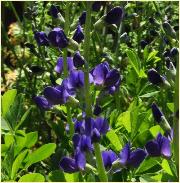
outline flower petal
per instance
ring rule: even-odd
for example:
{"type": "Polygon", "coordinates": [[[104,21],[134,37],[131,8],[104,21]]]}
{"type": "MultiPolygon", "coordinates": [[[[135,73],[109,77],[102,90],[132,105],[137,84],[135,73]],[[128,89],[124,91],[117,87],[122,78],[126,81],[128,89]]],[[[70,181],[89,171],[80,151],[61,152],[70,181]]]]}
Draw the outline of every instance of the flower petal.
{"type": "Polygon", "coordinates": [[[129,158],[130,154],[130,145],[128,142],[121,151],[119,155],[120,163],[122,165],[126,165],[127,162],[129,158]]]}
{"type": "Polygon", "coordinates": [[[63,169],[64,172],[71,173],[77,172],[79,170],[77,165],[74,159],[67,157],[65,157],[61,159],[60,164],[60,168],[63,169]]]}
{"type": "Polygon", "coordinates": [[[147,142],[147,144],[145,146],[146,149],[150,157],[151,156],[160,156],[161,155],[160,148],[160,147],[157,141],[155,140],[154,140],[147,142]]]}

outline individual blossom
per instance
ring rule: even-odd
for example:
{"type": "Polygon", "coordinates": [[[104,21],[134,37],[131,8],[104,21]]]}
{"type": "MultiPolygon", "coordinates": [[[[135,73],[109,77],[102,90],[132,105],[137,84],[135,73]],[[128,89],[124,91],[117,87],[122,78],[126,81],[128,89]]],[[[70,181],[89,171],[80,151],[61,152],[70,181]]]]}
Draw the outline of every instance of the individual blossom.
{"type": "Polygon", "coordinates": [[[96,12],[97,12],[101,9],[102,3],[101,1],[95,1],[92,5],[92,10],[96,12]]]}
{"type": "MultiPolygon", "coordinates": [[[[59,57],[57,61],[57,63],[55,67],[55,71],[60,74],[63,72],[63,57],[59,57]]],[[[75,69],[73,62],[73,58],[71,57],[67,57],[67,64],[68,70],[69,72],[75,69]]]]}
{"type": "Polygon", "coordinates": [[[59,165],[62,170],[67,173],[72,173],[76,172],[80,170],[84,170],[86,163],[86,161],[85,154],[78,149],[76,149],[75,153],[74,158],[68,157],[63,157],[60,162],[60,165],[59,165]]]}
{"type": "Polygon", "coordinates": [[[35,99],[34,100],[37,106],[41,109],[45,110],[49,110],[52,106],[48,101],[47,99],[42,96],[37,96],[33,98],[35,99]]]}
{"type": "Polygon", "coordinates": [[[94,107],[93,114],[97,116],[102,112],[102,110],[101,106],[96,104],[94,107]]]}
{"type": "Polygon", "coordinates": [[[160,156],[162,155],[163,157],[170,158],[171,156],[170,140],[167,138],[161,135],[161,133],[159,133],[156,138],[155,140],[152,140],[146,143],[145,147],[147,151],[149,156],[154,156],[152,157],[160,156]]]}
{"type": "Polygon", "coordinates": [[[135,149],[137,150],[131,151],[130,145],[128,142],[121,151],[119,155],[120,162],[121,166],[126,166],[124,167],[128,166],[136,168],[140,165],[145,158],[147,154],[143,149],[139,148],[135,149]]]}
{"type": "Polygon", "coordinates": [[[86,20],[86,11],[83,11],[80,17],[79,16],[79,21],[80,25],[84,25],[86,20]]]}
{"type": "Polygon", "coordinates": [[[34,37],[36,41],[39,46],[48,46],[49,44],[48,38],[46,34],[45,33],[41,31],[42,32],[35,32],[34,37]]]}
{"type": "Polygon", "coordinates": [[[55,18],[58,18],[58,15],[59,11],[57,7],[58,6],[52,5],[51,6],[49,10],[50,15],[55,18]]]}
{"type": "Polygon", "coordinates": [[[81,43],[84,38],[84,36],[81,25],[78,25],[73,37],[73,41],[74,39],[77,43],[81,43]]]}
{"type": "Polygon", "coordinates": [[[173,57],[177,55],[178,53],[178,49],[175,47],[174,47],[170,50],[170,54],[172,58],[173,57]]]}
{"type": "Polygon", "coordinates": [[[147,44],[148,46],[148,42],[144,40],[141,40],[140,43],[142,49],[144,49],[147,44]]]}
{"type": "Polygon", "coordinates": [[[78,51],[74,54],[73,61],[74,65],[77,69],[78,68],[83,66],[85,62],[84,58],[80,55],[79,51],[78,51]]]}
{"type": "Polygon", "coordinates": [[[106,169],[110,169],[112,166],[113,162],[115,162],[118,158],[118,157],[115,152],[114,152],[111,150],[105,150],[107,151],[102,151],[102,157],[104,166],[106,169]]]}
{"type": "Polygon", "coordinates": [[[50,104],[55,105],[61,104],[65,104],[67,101],[70,95],[69,94],[65,88],[63,86],[59,85],[60,86],[54,87],[49,86],[44,89],[44,95],[50,104]]]}
{"type": "Polygon", "coordinates": [[[68,43],[68,39],[65,34],[63,30],[64,29],[59,28],[55,28],[48,34],[48,38],[50,42],[52,45],[61,49],[67,47],[68,43]]]}
{"type": "Polygon", "coordinates": [[[112,9],[107,13],[107,16],[106,14],[105,19],[106,23],[111,24],[117,24],[121,22],[123,17],[123,9],[120,7],[116,7],[112,9]]]}

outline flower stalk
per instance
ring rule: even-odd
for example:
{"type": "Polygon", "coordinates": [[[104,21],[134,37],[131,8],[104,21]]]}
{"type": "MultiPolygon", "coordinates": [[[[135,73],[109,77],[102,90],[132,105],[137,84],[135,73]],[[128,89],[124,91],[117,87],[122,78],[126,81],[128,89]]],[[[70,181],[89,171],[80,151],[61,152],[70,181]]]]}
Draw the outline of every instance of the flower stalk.
{"type": "MultiPolygon", "coordinates": [[[[70,133],[70,137],[72,137],[74,132],[74,126],[72,120],[71,110],[69,104],[66,105],[67,111],[67,121],[69,125],[70,133]]],[[[65,22],[66,22],[65,24],[64,31],[66,35],[68,35],[69,23],[69,13],[70,5],[67,1],[65,15],[65,22]]],[[[67,48],[64,48],[63,51],[63,62],[64,74],[64,78],[68,77],[68,73],[67,58],[67,48]]]]}
{"type": "MultiPolygon", "coordinates": [[[[91,117],[92,115],[91,96],[90,93],[89,76],[89,67],[88,62],[89,58],[90,42],[91,18],[91,8],[92,2],[87,2],[86,7],[87,12],[86,16],[85,29],[85,33],[84,50],[84,57],[86,62],[85,63],[85,83],[84,90],[85,94],[86,110],[86,115],[87,117],[91,117]]],[[[98,174],[100,181],[105,182],[109,181],[108,180],[105,169],[103,163],[100,148],[99,143],[94,143],[94,148],[97,164],[98,174]]]]}

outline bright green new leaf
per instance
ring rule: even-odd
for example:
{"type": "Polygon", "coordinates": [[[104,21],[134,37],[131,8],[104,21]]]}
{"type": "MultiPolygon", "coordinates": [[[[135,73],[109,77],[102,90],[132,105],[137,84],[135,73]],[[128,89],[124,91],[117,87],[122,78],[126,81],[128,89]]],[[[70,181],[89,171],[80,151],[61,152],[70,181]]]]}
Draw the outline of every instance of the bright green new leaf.
{"type": "Polygon", "coordinates": [[[56,148],[56,144],[52,143],[48,143],[50,144],[46,144],[42,146],[30,154],[29,154],[27,158],[27,162],[25,166],[27,168],[33,164],[43,160],[47,158],[53,154],[56,148]]]}
{"type": "Polygon", "coordinates": [[[171,112],[174,112],[174,103],[167,103],[167,106],[171,112]]]}
{"type": "Polygon", "coordinates": [[[173,176],[173,174],[171,170],[170,166],[167,160],[165,159],[164,158],[161,164],[162,167],[165,172],[172,176],[173,176]]]}
{"type": "Polygon", "coordinates": [[[31,147],[37,142],[38,138],[38,132],[37,131],[35,132],[31,132],[27,134],[26,135],[26,144],[25,142],[26,147],[30,148],[31,147]]]}
{"type": "Polygon", "coordinates": [[[153,92],[147,93],[138,97],[142,98],[149,98],[153,96],[154,96],[159,93],[159,91],[155,91],[153,92]]]}
{"type": "Polygon", "coordinates": [[[158,133],[161,133],[162,135],[163,131],[162,129],[159,125],[155,125],[157,126],[154,126],[149,129],[154,138],[156,137],[158,133]]]}
{"type": "Polygon", "coordinates": [[[79,177],[79,173],[78,172],[76,173],[71,173],[73,174],[65,173],[64,174],[66,181],[67,182],[79,182],[79,178],[77,177],[79,177]]]}
{"type": "Polygon", "coordinates": [[[48,175],[48,181],[51,182],[65,182],[66,180],[63,172],[59,170],[57,170],[50,172],[48,175]]]}
{"type": "Polygon", "coordinates": [[[31,174],[27,174],[21,177],[18,182],[45,182],[45,179],[43,175],[39,173],[29,173],[31,174]]]}
{"type": "Polygon", "coordinates": [[[4,118],[5,116],[8,111],[10,107],[13,103],[17,93],[17,90],[15,89],[11,89],[13,90],[9,90],[5,93],[4,94],[2,97],[2,114],[4,118]]]}

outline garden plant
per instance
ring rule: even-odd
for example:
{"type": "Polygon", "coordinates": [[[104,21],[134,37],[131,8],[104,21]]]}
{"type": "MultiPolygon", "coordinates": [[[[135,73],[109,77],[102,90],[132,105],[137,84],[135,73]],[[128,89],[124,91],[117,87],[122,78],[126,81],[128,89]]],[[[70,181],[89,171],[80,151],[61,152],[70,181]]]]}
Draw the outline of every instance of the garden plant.
{"type": "Polygon", "coordinates": [[[1,61],[1,182],[13,181],[13,182],[135,182],[179,182],[179,176],[179,38],[179,21],[178,2],[174,1],[48,1],[1,1],[1,61]]]}

